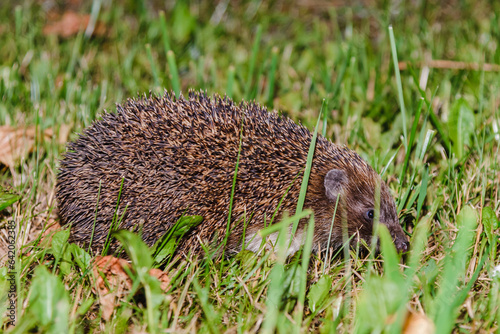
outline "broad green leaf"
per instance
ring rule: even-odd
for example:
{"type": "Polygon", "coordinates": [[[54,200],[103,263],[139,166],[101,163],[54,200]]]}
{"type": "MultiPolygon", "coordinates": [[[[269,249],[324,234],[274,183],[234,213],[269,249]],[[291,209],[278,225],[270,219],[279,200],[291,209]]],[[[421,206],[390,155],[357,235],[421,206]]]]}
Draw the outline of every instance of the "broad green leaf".
{"type": "Polygon", "coordinates": [[[327,275],[323,275],[318,281],[311,286],[308,295],[308,305],[312,312],[315,312],[319,308],[320,308],[322,304],[326,299],[328,297],[332,287],[332,278],[327,275]]]}
{"type": "Polygon", "coordinates": [[[402,275],[399,269],[399,259],[394,243],[386,226],[381,223],[378,228],[380,239],[381,251],[383,256],[384,262],[384,269],[386,277],[391,280],[397,283],[402,283],[402,275]]]}
{"type": "Polygon", "coordinates": [[[132,261],[137,269],[143,269],[143,271],[148,270],[152,267],[153,262],[150,249],[138,235],[127,230],[120,230],[112,234],[116,239],[120,241],[132,261]]]}
{"type": "Polygon", "coordinates": [[[54,234],[52,238],[52,244],[51,242],[52,250],[52,254],[57,258],[61,257],[63,254],[64,247],[68,246],[68,241],[70,233],[70,229],[64,229],[56,232],[54,234]]]}
{"type": "Polygon", "coordinates": [[[475,229],[477,225],[477,215],[475,210],[469,206],[464,206],[457,217],[457,227],[459,230],[457,236],[453,245],[446,256],[441,278],[438,284],[439,291],[432,303],[431,313],[433,313],[436,326],[436,333],[446,333],[450,332],[458,315],[458,308],[453,305],[459,305],[464,301],[460,300],[466,295],[460,293],[464,288],[461,282],[466,276],[466,264],[472,250],[472,245],[475,238],[475,229]]]}
{"type": "Polygon", "coordinates": [[[4,189],[0,188],[0,211],[1,211],[18,201],[21,197],[20,195],[10,193],[5,191],[4,189]]]}
{"type": "Polygon", "coordinates": [[[490,244],[496,236],[494,232],[494,230],[498,228],[498,221],[494,211],[489,207],[484,207],[482,210],[482,222],[484,226],[484,229],[489,241],[490,241],[490,244]]]}
{"type": "Polygon", "coordinates": [[[203,221],[203,217],[201,216],[196,215],[194,216],[184,216],[180,218],[174,227],[175,227],[173,231],[172,232],[172,237],[176,238],[181,237],[186,233],[193,228],[197,226],[203,221]]]}
{"type": "Polygon", "coordinates": [[[354,333],[382,333],[395,319],[399,310],[404,306],[405,308],[406,299],[403,286],[392,280],[387,276],[380,277],[376,275],[367,275],[365,284],[363,284],[363,288],[357,300],[356,309],[356,321],[354,333]]]}
{"type": "Polygon", "coordinates": [[[159,308],[165,299],[165,295],[161,288],[161,284],[159,280],[147,273],[139,276],[144,287],[147,303],[147,310],[146,314],[147,318],[149,333],[156,333],[160,314],[159,308]]]}
{"type": "Polygon", "coordinates": [[[295,263],[291,267],[286,269],[284,273],[283,285],[288,292],[288,296],[293,297],[298,297],[300,290],[300,286],[301,274],[302,268],[300,264],[295,263]]]}
{"type": "MultiPolygon", "coordinates": [[[[405,273],[406,277],[413,277],[417,272],[420,267],[421,260],[425,253],[426,248],[428,243],[428,235],[432,219],[438,206],[434,204],[432,210],[417,223],[413,232],[410,243],[411,245],[410,252],[407,257],[405,263],[407,266],[405,273]]],[[[409,286],[412,284],[412,280],[406,279],[406,285],[409,286]]],[[[440,203],[439,198],[434,203],[440,203]]]]}
{"type": "Polygon", "coordinates": [[[482,222],[488,241],[491,246],[490,251],[490,256],[493,260],[496,254],[498,238],[495,231],[499,226],[499,222],[495,214],[494,210],[489,207],[483,207],[482,212],[482,222]]]}
{"type": "Polygon", "coordinates": [[[178,243],[187,232],[193,228],[197,226],[203,221],[203,217],[194,215],[196,216],[184,216],[179,219],[174,226],[167,231],[162,238],[159,239],[152,248],[155,262],[160,263],[175,252],[176,247],[178,243]]]}
{"type": "Polygon", "coordinates": [[[79,266],[81,270],[85,270],[90,267],[92,257],[84,250],[81,248],[76,244],[73,243],[69,245],[69,250],[73,256],[74,262],[79,266]]]}
{"type": "Polygon", "coordinates": [[[158,252],[154,257],[154,261],[158,263],[162,262],[164,260],[175,252],[176,246],[176,241],[175,239],[171,239],[166,242],[166,243],[158,252]]]}
{"type": "Polygon", "coordinates": [[[455,101],[451,107],[448,123],[450,137],[453,142],[453,151],[459,159],[463,156],[466,146],[470,145],[470,138],[475,128],[474,112],[464,98],[460,98],[455,101]]]}
{"type": "Polygon", "coordinates": [[[41,265],[36,268],[30,291],[30,295],[27,312],[36,319],[37,324],[45,327],[47,333],[68,333],[68,320],[70,312],[70,306],[68,292],[58,276],[51,274],[45,266],[41,265]]]}
{"type": "Polygon", "coordinates": [[[164,300],[164,296],[160,286],[160,282],[149,274],[149,269],[151,269],[153,262],[150,249],[138,235],[127,230],[121,230],[113,234],[122,244],[133,263],[133,266],[143,286],[146,298],[146,302],[147,308],[146,313],[146,317],[148,325],[148,332],[155,333],[157,329],[158,321],[160,314],[159,307],[164,300]]]}
{"type": "Polygon", "coordinates": [[[68,246],[64,251],[59,263],[59,269],[62,275],[64,276],[70,274],[73,266],[71,250],[70,250],[68,246]]]}
{"type": "Polygon", "coordinates": [[[89,310],[90,308],[93,304],[95,300],[94,298],[87,298],[89,299],[82,300],[81,304],[78,308],[77,310],[77,314],[82,316],[86,314],[89,310]]]}

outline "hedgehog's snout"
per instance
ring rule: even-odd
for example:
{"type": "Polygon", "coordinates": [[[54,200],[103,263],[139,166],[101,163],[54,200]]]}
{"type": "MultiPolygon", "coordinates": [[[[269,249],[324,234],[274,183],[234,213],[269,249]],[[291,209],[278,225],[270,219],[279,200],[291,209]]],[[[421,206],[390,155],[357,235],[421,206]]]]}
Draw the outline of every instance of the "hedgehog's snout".
{"type": "Polygon", "coordinates": [[[391,234],[394,244],[396,248],[399,253],[404,253],[408,252],[410,248],[410,244],[407,237],[399,223],[392,228],[391,234]]]}
{"type": "Polygon", "coordinates": [[[409,251],[410,244],[409,241],[406,240],[406,236],[405,238],[396,237],[394,240],[394,243],[398,252],[403,253],[405,253],[409,251]]]}

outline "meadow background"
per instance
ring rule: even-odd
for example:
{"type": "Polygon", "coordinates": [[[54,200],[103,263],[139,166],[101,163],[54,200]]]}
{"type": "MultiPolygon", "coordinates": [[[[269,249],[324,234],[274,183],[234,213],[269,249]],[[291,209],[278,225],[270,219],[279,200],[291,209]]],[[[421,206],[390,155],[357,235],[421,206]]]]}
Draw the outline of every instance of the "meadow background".
{"type": "Polygon", "coordinates": [[[1,330],[10,333],[39,332],[55,333],[258,332],[462,333],[498,331],[500,318],[500,270],[497,256],[500,168],[500,89],[500,1],[447,0],[379,1],[308,0],[288,1],[63,1],[25,0],[0,2],[0,158],[0,260],[0,298],[1,330]],[[160,266],[134,237],[124,234],[133,265],[111,289],[118,290],[106,310],[95,288],[91,254],[66,242],[69,233],[52,228],[52,239],[40,237],[57,219],[54,191],[58,162],[66,145],[105,110],[111,111],[127,98],[150,92],[163,93],[165,89],[186,94],[190,88],[232,97],[235,101],[252,100],[275,109],[314,130],[324,99],[326,106],[319,131],[336,143],[347,144],[369,162],[387,181],[396,199],[400,220],[411,241],[411,250],[402,261],[384,231],[380,231],[382,256],[360,256],[355,249],[325,254],[310,254],[310,247],[288,260],[282,253],[254,255],[244,252],[235,257],[216,261],[176,256],[160,266]],[[8,227],[11,221],[16,225],[16,325],[9,327],[6,312],[9,304],[8,227]],[[158,275],[160,282],[147,272],[159,266],[168,277],[158,275]]]}

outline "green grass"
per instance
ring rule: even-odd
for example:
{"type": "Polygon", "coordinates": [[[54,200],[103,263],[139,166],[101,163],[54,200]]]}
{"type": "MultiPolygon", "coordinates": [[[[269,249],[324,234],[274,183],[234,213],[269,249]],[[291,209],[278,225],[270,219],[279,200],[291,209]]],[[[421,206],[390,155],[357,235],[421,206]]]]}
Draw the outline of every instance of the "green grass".
{"type": "MultiPolygon", "coordinates": [[[[499,72],[430,68],[426,76],[421,64],[428,59],[500,64],[500,3],[493,1],[452,0],[438,7],[431,1],[397,2],[397,8],[388,1],[366,1],[366,5],[327,8],[315,1],[266,3],[260,1],[219,4],[217,9],[204,1],[171,3],[165,8],[158,2],[112,2],[96,0],[77,9],[106,25],[106,34],[90,37],[84,32],[69,38],[43,35],[43,27],[53,20],[38,1],[22,1],[18,6],[2,2],[0,9],[0,89],[0,124],[20,128],[33,125],[40,130],[53,129],[52,139],[37,134],[33,152],[15,166],[1,166],[0,183],[13,194],[0,197],[0,261],[7,261],[7,226],[13,220],[17,227],[17,252],[15,262],[17,297],[16,327],[6,327],[9,286],[6,267],[0,267],[0,310],[3,331],[12,332],[166,332],[323,332],[401,332],[409,311],[426,315],[438,332],[498,332],[500,317],[500,281],[497,246],[500,206],[499,72]],[[187,257],[168,257],[164,268],[172,282],[167,294],[147,272],[156,263],[144,246],[129,234],[119,234],[132,261],[133,292],[121,298],[110,321],[106,322],[91,283],[91,256],[75,245],[67,243],[68,231],[58,231],[51,240],[40,241],[40,234],[56,216],[54,192],[58,161],[65,148],[59,139],[67,126],[71,127],[70,141],[104,111],[132,96],[166,89],[186,94],[189,88],[230,96],[237,101],[247,98],[277,109],[307,126],[337,143],[349,145],[381,173],[394,193],[402,224],[411,239],[411,251],[402,263],[385,229],[380,227],[382,257],[360,257],[355,249],[320,257],[310,253],[311,239],[301,253],[287,259],[279,241],[276,253],[265,252],[259,256],[246,252],[215,262],[187,257]],[[395,60],[407,62],[409,68],[397,74],[395,60]],[[323,103],[328,106],[317,122],[323,103]]],[[[274,228],[284,230],[298,217],[292,217],[274,228]]],[[[176,243],[168,239],[169,250],[176,243]]]]}

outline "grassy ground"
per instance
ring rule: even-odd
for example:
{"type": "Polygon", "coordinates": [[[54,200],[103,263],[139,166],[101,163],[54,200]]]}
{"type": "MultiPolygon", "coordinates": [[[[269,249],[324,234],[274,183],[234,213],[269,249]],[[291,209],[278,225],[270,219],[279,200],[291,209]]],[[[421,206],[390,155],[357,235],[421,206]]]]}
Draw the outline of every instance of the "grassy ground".
{"type": "MultiPolygon", "coordinates": [[[[1,165],[0,182],[22,198],[0,212],[0,255],[7,266],[0,268],[2,329],[13,333],[34,332],[245,332],[400,332],[404,329],[434,327],[436,332],[497,332],[500,319],[500,278],[497,255],[500,167],[499,68],[482,64],[500,64],[500,2],[463,0],[395,2],[357,1],[347,7],[337,0],[330,8],[324,1],[220,2],[216,7],[200,0],[187,5],[183,2],[114,2],[97,0],[87,4],[69,1],[67,7],[50,1],[24,1],[18,6],[2,2],[0,32],[0,124],[19,130],[31,125],[50,134],[35,131],[33,152],[11,166],[1,165]],[[133,293],[122,295],[110,321],[104,321],[97,295],[93,292],[89,256],[65,242],[68,234],[61,232],[40,245],[35,241],[55,216],[54,188],[57,169],[69,128],[71,141],[105,109],[114,110],[114,104],[138,93],[167,89],[186,91],[191,88],[232,96],[235,100],[250,99],[280,110],[313,130],[324,98],[328,103],[324,126],[319,129],[335,142],[348,144],[365,158],[386,179],[396,198],[401,222],[411,237],[411,250],[403,264],[382,231],[382,258],[360,258],[352,251],[331,259],[314,255],[287,259],[243,255],[216,262],[182,258],[173,259],[165,269],[171,279],[169,293],[163,293],[158,282],[145,273],[151,260],[143,254],[133,262],[133,293]],[[48,25],[57,23],[62,14],[71,10],[91,14],[90,20],[98,19],[93,36],[90,29],[67,37],[45,34],[48,25]],[[15,281],[8,281],[8,234],[10,223],[14,221],[16,238],[15,281]],[[16,327],[7,325],[11,283],[15,286],[16,327]],[[399,80],[394,64],[394,53],[406,65],[399,80]],[[391,49],[389,24],[393,26],[394,42],[391,49]],[[158,10],[165,10],[164,20],[158,10]]],[[[135,251],[144,246],[133,244],[135,251]]]]}

